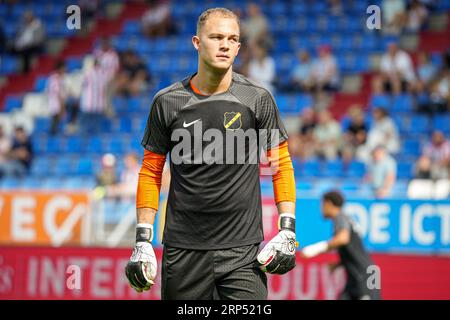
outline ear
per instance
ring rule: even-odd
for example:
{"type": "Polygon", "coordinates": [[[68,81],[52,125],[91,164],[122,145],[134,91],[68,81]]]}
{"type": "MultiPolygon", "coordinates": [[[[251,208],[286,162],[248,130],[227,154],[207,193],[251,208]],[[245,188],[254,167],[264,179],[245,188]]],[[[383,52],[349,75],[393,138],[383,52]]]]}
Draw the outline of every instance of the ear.
{"type": "Polygon", "coordinates": [[[196,50],[198,51],[200,46],[200,40],[198,36],[196,35],[192,37],[192,42],[196,50]]]}
{"type": "Polygon", "coordinates": [[[236,55],[235,55],[237,58],[240,48],[241,48],[241,44],[239,41],[237,52],[236,50],[236,55]]]}

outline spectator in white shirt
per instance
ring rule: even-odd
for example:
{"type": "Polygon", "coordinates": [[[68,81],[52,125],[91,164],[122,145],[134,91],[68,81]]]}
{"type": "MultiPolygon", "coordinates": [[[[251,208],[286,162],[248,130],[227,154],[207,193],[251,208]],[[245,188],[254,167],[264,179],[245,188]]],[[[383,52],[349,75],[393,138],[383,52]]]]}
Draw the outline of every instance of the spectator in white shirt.
{"type": "Polygon", "coordinates": [[[249,63],[248,70],[248,74],[249,78],[260,84],[267,89],[272,92],[274,92],[274,88],[273,84],[275,80],[276,71],[275,68],[275,63],[273,58],[267,55],[266,49],[258,45],[252,46],[252,58],[249,63]]]}
{"type": "Polygon", "coordinates": [[[400,146],[400,141],[397,127],[393,120],[389,116],[387,110],[383,108],[375,108],[373,112],[374,122],[368,133],[367,140],[364,146],[360,147],[357,151],[357,159],[367,162],[369,161],[371,151],[378,146],[383,146],[390,154],[394,154],[398,153],[400,146]]]}
{"type": "Polygon", "coordinates": [[[40,19],[36,18],[31,11],[26,11],[23,16],[23,21],[18,30],[14,43],[13,52],[21,55],[22,59],[22,68],[23,73],[28,73],[31,68],[31,63],[34,56],[39,53],[44,49],[45,37],[45,29],[40,19]]]}
{"type": "Polygon", "coordinates": [[[318,122],[314,129],[313,135],[315,144],[316,145],[315,149],[318,156],[325,159],[330,160],[334,160],[337,156],[340,149],[341,137],[341,127],[339,123],[334,119],[329,111],[325,110],[318,113],[318,122]]]}
{"type": "Polygon", "coordinates": [[[313,64],[312,70],[311,77],[312,86],[318,91],[334,91],[338,89],[339,85],[339,72],[336,60],[333,54],[332,55],[331,46],[325,45],[318,48],[319,57],[313,64]]]}
{"type": "Polygon", "coordinates": [[[414,90],[416,78],[412,61],[409,55],[404,51],[399,49],[397,44],[392,42],[388,46],[388,50],[382,57],[380,64],[380,76],[374,81],[381,81],[386,91],[398,94],[406,90],[410,91],[414,90]]]}

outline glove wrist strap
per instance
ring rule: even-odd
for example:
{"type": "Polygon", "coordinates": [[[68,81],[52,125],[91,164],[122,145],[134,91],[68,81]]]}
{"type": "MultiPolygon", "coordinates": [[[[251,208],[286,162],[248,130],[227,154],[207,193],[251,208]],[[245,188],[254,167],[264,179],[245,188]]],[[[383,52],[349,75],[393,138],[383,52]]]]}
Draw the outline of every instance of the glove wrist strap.
{"type": "Polygon", "coordinates": [[[150,243],[153,239],[153,226],[152,224],[144,223],[138,223],[136,227],[136,242],[148,242],[150,243]]]}
{"type": "Polygon", "coordinates": [[[291,231],[295,233],[295,215],[291,213],[281,213],[279,217],[278,224],[279,231],[280,230],[286,230],[291,231]]]}

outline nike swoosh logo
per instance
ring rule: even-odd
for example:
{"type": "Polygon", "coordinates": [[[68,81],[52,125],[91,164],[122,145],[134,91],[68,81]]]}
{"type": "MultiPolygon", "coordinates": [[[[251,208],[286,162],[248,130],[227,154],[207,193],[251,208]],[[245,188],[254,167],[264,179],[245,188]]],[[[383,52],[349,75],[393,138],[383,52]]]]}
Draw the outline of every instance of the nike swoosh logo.
{"type": "Polygon", "coordinates": [[[185,121],[183,122],[183,126],[184,128],[188,127],[197,122],[201,120],[202,119],[198,119],[191,122],[187,123],[185,121]]]}

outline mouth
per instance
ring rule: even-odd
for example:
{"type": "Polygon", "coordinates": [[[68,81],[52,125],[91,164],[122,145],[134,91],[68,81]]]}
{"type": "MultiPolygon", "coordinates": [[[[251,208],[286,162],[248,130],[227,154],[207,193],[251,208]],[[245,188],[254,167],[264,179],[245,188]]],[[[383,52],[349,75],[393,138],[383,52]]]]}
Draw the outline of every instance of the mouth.
{"type": "Polygon", "coordinates": [[[230,58],[228,55],[224,54],[219,54],[215,56],[220,59],[225,59],[226,60],[230,58]]]}

